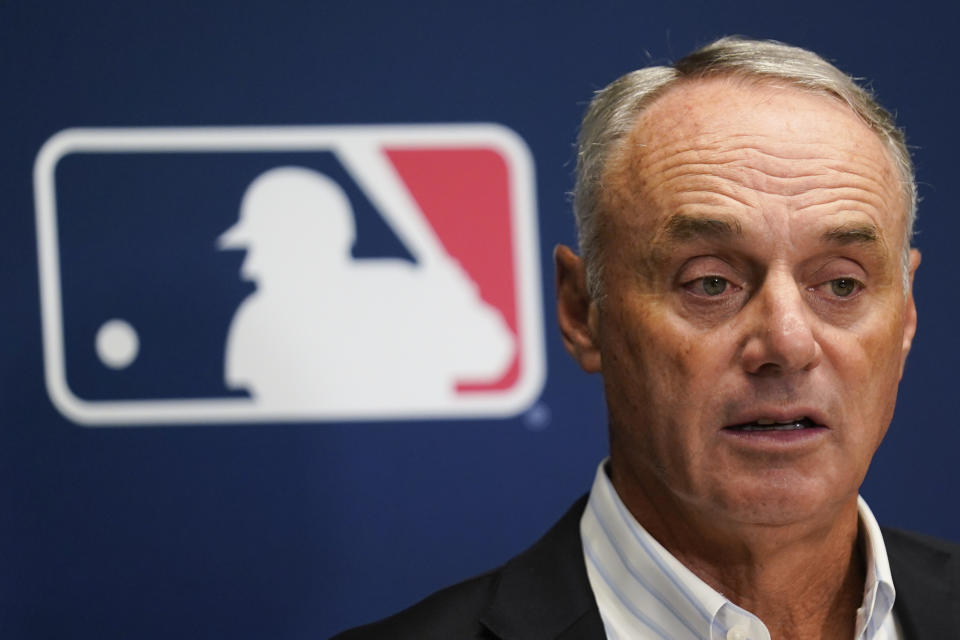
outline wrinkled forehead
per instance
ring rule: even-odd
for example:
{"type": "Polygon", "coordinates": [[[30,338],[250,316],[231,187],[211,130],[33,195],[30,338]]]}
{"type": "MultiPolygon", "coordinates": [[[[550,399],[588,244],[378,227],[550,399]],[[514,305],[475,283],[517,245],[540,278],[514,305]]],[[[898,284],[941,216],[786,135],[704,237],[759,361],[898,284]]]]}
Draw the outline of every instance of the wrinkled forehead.
{"type": "Polygon", "coordinates": [[[804,90],[788,84],[728,77],[681,81],[659,96],[640,115],[632,131],[612,154],[604,176],[604,214],[616,216],[619,211],[655,212],[683,176],[741,176],[746,181],[742,186],[759,190],[776,189],[788,197],[795,189],[797,196],[819,185],[842,189],[844,173],[859,177],[883,202],[884,219],[878,221],[890,235],[904,231],[906,205],[899,174],[885,142],[843,102],[831,96],[804,90]],[[749,182],[751,169],[763,168],[755,182],[749,182]]]}

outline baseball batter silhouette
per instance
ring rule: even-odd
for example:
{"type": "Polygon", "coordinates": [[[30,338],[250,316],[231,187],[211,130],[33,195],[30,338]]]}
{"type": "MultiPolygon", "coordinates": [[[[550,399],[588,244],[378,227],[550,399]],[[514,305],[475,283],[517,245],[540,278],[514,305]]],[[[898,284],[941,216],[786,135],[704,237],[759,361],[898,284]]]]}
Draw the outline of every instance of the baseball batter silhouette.
{"type": "Polygon", "coordinates": [[[227,335],[224,380],[229,389],[246,389],[258,407],[267,410],[297,410],[347,414],[378,406],[389,412],[417,411],[452,399],[458,380],[497,380],[513,360],[517,341],[498,310],[482,300],[474,282],[446,252],[429,228],[402,198],[391,198],[397,188],[375,178],[377,174],[391,179],[379,158],[360,149],[347,161],[365,163],[363,170],[375,183],[373,196],[388,221],[411,251],[417,262],[394,259],[354,259],[350,252],[357,236],[353,213],[347,196],[336,182],[315,170],[291,166],[270,169],[253,180],[242,198],[239,222],[219,237],[219,248],[247,250],[240,274],[258,287],[237,309],[227,335]]]}

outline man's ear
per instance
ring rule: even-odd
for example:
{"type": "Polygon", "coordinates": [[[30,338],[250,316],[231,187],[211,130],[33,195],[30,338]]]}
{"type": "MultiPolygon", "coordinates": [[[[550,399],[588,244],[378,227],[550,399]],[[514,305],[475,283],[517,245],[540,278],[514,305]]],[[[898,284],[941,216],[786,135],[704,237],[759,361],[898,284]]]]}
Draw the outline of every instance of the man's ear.
{"type": "Polygon", "coordinates": [[[917,313],[913,293],[913,284],[916,271],[921,261],[921,255],[919,251],[911,248],[909,256],[909,274],[908,283],[909,289],[907,292],[905,316],[904,317],[904,326],[900,375],[902,376],[907,356],[911,347],[913,338],[915,334],[917,326],[917,313]]]}
{"type": "Polygon", "coordinates": [[[554,252],[556,275],[557,307],[558,322],[566,349],[587,373],[595,373],[601,371],[601,358],[596,331],[597,309],[587,290],[585,266],[582,260],[568,246],[558,245],[554,252]]]}

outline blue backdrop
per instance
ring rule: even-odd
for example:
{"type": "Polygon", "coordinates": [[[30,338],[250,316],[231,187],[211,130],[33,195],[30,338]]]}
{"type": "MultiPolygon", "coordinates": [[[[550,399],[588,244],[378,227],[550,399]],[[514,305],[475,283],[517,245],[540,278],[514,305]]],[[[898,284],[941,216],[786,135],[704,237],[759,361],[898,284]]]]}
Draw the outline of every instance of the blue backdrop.
{"type": "MultiPolygon", "coordinates": [[[[768,2],[369,3],[327,2],[34,2],[0,1],[0,194],[0,332],[0,636],[7,638],[317,638],[395,611],[445,584],[494,566],[532,541],[587,487],[606,446],[601,388],[566,356],[554,325],[551,249],[574,238],[568,198],[578,120],[592,92],[629,69],[676,58],[715,37],[733,33],[778,39],[813,49],[870,82],[904,127],[916,156],[921,197],[918,244],[925,256],[915,284],[920,323],[891,430],[862,490],[881,522],[960,540],[960,518],[952,500],[960,484],[954,463],[960,439],[955,405],[958,356],[956,238],[960,236],[953,171],[960,142],[957,120],[956,9],[941,2],[797,3],[785,9],[768,2]],[[547,371],[542,393],[524,412],[508,418],[289,422],[83,427],[65,418],[50,402],[44,381],[33,169],[38,150],[56,132],[69,127],[112,127],[478,123],[499,123],[519,134],[533,154],[547,371]]],[[[242,253],[209,253],[210,264],[199,264],[188,238],[214,238],[235,221],[243,181],[225,208],[212,201],[202,215],[185,215],[176,205],[183,192],[204,203],[204,185],[231,181],[234,169],[170,167],[170,159],[106,157],[82,163],[79,156],[58,169],[63,205],[90,215],[61,220],[60,236],[69,373],[87,397],[224,394],[220,367],[225,326],[250,287],[235,277],[242,253]],[[167,343],[143,342],[143,359],[152,345],[170,356],[146,378],[122,378],[86,363],[70,332],[91,332],[83,311],[118,301],[144,325],[164,326],[167,343]],[[106,174],[121,193],[141,193],[136,209],[177,211],[180,254],[141,250],[145,239],[173,232],[149,214],[122,222],[97,217],[106,174]],[[179,190],[147,195],[138,182],[155,172],[180,172],[179,190]],[[184,307],[218,301],[181,327],[184,307]],[[230,273],[217,288],[193,273],[230,273]],[[115,278],[114,294],[90,284],[115,278]],[[179,299],[180,316],[156,302],[179,299]]],[[[235,159],[247,182],[260,166],[252,157],[235,159]]],[[[379,245],[357,251],[404,257],[403,248],[379,245]]]]}

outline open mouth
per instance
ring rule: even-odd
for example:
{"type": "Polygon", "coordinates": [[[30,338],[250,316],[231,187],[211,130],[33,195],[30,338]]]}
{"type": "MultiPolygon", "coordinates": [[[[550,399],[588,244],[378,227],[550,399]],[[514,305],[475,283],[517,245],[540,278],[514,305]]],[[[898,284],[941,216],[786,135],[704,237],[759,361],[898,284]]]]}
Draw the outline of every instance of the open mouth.
{"type": "Polygon", "coordinates": [[[785,421],[778,421],[771,419],[759,419],[754,422],[735,425],[724,428],[728,430],[743,432],[763,432],[794,431],[818,427],[814,421],[806,417],[801,417],[785,421]]]}

